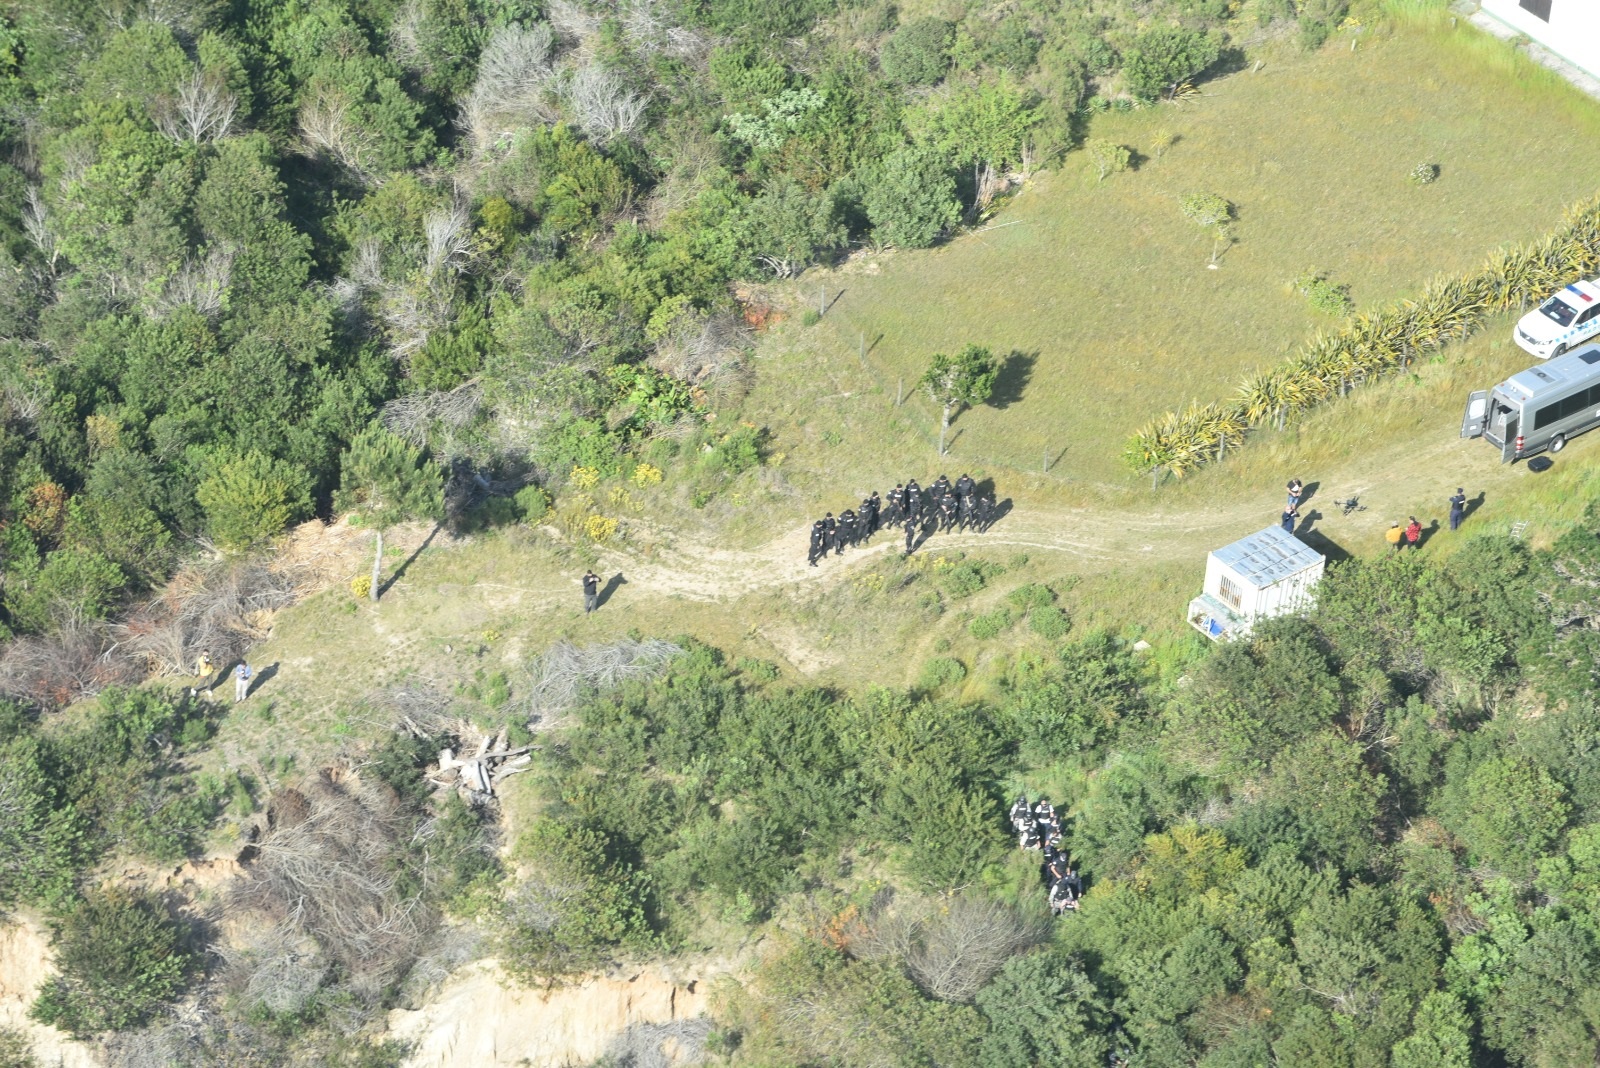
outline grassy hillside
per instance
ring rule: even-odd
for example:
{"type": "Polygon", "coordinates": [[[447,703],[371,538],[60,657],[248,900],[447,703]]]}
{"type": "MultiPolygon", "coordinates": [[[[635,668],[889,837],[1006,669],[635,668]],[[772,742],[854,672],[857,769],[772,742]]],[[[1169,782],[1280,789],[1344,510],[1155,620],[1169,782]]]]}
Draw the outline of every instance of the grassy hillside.
{"type": "Polygon", "coordinates": [[[1273,54],[1260,69],[1216,79],[1190,104],[1094,117],[1090,135],[1130,146],[1139,156],[1138,169],[1099,181],[1080,152],[1021,192],[986,229],[928,255],[863,254],[835,273],[797,286],[787,296],[796,309],[815,306],[820,287],[838,296],[824,322],[806,332],[791,323],[768,348],[762,383],[747,410],[797,437],[792,455],[831,476],[861,465],[893,473],[878,457],[907,463],[927,455],[938,430],[930,404],[915,397],[899,412],[888,410],[903,379],[909,392],[930,353],[973,341],[1020,355],[1002,380],[999,403],[960,416],[951,465],[991,463],[1036,472],[1049,460],[1053,477],[1095,490],[1128,484],[1117,454],[1129,431],[1165,408],[1227,393],[1247,370],[1274,362],[1312,329],[1332,322],[1291,289],[1290,281],[1315,266],[1364,306],[1406,295],[1434,274],[1459,274],[1499,244],[1538,235],[1556,223],[1565,207],[1594,191],[1600,158],[1600,114],[1572,90],[1480,44],[1474,30],[1418,25],[1361,37],[1358,49],[1331,46],[1313,55],[1273,54]],[[1213,191],[1237,205],[1236,244],[1208,271],[1211,239],[1182,217],[1176,198],[1192,191],[1213,191]],[[1404,175],[1421,161],[1439,163],[1442,177],[1432,185],[1412,186],[1404,175]],[[858,360],[861,338],[870,346],[864,372],[858,360]],[[844,438],[835,450],[823,441],[830,430],[844,438]]]}

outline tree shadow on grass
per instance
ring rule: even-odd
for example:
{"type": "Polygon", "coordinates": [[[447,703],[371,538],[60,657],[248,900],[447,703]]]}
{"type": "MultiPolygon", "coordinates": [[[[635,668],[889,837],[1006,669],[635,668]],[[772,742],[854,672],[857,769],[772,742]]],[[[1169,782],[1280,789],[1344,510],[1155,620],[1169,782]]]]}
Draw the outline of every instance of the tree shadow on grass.
{"type": "Polygon", "coordinates": [[[986,403],[990,407],[1003,410],[1022,399],[1038,358],[1038,353],[1013,350],[1005,359],[999,370],[993,389],[986,403]]]}
{"type": "Polygon", "coordinates": [[[379,588],[379,595],[380,599],[400,580],[412,564],[431,543],[444,525],[444,521],[440,520],[430,532],[427,537],[379,588]]]}

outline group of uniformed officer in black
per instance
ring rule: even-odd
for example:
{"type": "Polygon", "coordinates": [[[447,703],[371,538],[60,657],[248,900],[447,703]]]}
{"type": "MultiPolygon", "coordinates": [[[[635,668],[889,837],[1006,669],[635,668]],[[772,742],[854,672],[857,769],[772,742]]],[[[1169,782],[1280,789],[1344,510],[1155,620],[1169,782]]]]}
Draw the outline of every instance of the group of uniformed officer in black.
{"type": "Polygon", "coordinates": [[[1019,847],[1027,851],[1042,850],[1044,862],[1041,875],[1049,889],[1049,904],[1054,916],[1078,909],[1084,890],[1083,880],[1074,869],[1063,840],[1061,819],[1048,799],[1042,797],[1031,806],[1025,795],[1018,797],[1010,809],[1009,818],[1018,835],[1019,847]]]}
{"type": "Polygon", "coordinates": [[[831,512],[814,523],[811,529],[808,562],[812,566],[830,553],[841,555],[845,548],[860,545],[883,527],[903,526],[905,534],[905,553],[910,555],[916,546],[937,531],[966,530],[985,532],[997,517],[994,494],[980,494],[973,479],[963,473],[953,485],[942,473],[926,492],[914,479],[891,490],[884,500],[875,490],[863,501],[858,512],[848,508],[836,518],[831,512]]]}

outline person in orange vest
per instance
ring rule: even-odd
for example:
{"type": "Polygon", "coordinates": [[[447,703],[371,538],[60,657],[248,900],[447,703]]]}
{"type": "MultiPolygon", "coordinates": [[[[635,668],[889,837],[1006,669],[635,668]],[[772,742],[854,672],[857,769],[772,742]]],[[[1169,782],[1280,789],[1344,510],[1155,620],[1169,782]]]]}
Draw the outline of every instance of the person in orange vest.
{"type": "Polygon", "coordinates": [[[1385,537],[1388,544],[1396,551],[1401,549],[1403,542],[1403,531],[1399,522],[1394,522],[1386,533],[1385,537]]]}

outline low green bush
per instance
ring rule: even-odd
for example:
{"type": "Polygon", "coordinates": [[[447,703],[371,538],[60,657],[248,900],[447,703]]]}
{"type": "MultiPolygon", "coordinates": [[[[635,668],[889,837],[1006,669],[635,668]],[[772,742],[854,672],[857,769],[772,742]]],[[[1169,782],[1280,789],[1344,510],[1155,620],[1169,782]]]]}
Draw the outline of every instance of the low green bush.
{"type": "Polygon", "coordinates": [[[1324,273],[1313,268],[1302,273],[1294,282],[1295,290],[1305,296],[1314,309],[1330,315],[1346,315],[1354,308],[1354,302],[1349,293],[1349,286],[1332,283],[1324,273]]]}
{"type": "Polygon", "coordinates": [[[960,682],[966,677],[967,670],[960,660],[948,657],[935,657],[925,664],[919,677],[919,687],[926,691],[937,691],[960,682]]]}
{"type": "Polygon", "coordinates": [[[544,518],[551,506],[551,497],[544,489],[536,485],[529,485],[518,491],[514,499],[516,507],[523,522],[534,523],[544,518]]]}
{"type": "Polygon", "coordinates": [[[9,1028],[0,1028],[0,1068],[40,1068],[38,1060],[31,1053],[31,1044],[26,1035],[19,1031],[9,1028]]]}
{"type": "Polygon", "coordinates": [[[1064,636],[1070,628],[1070,622],[1066,613],[1058,607],[1051,605],[1033,608],[1029,614],[1029,627],[1032,632],[1048,640],[1055,640],[1064,636]]]}
{"type": "Polygon", "coordinates": [[[1031,583],[1017,587],[1007,595],[1008,602],[1020,611],[1027,612],[1036,608],[1050,606],[1054,600],[1053,591],[1046,585],[1031,583]]]}
{"type": "Polygon", "coordinates": [[[971,620],[968,625],[969,633],[975,638],[982,640],[991,640],[1011,626],[1013,620],[1009,609],[1003,607],[993,612],[978,616],[971,620]]]}

